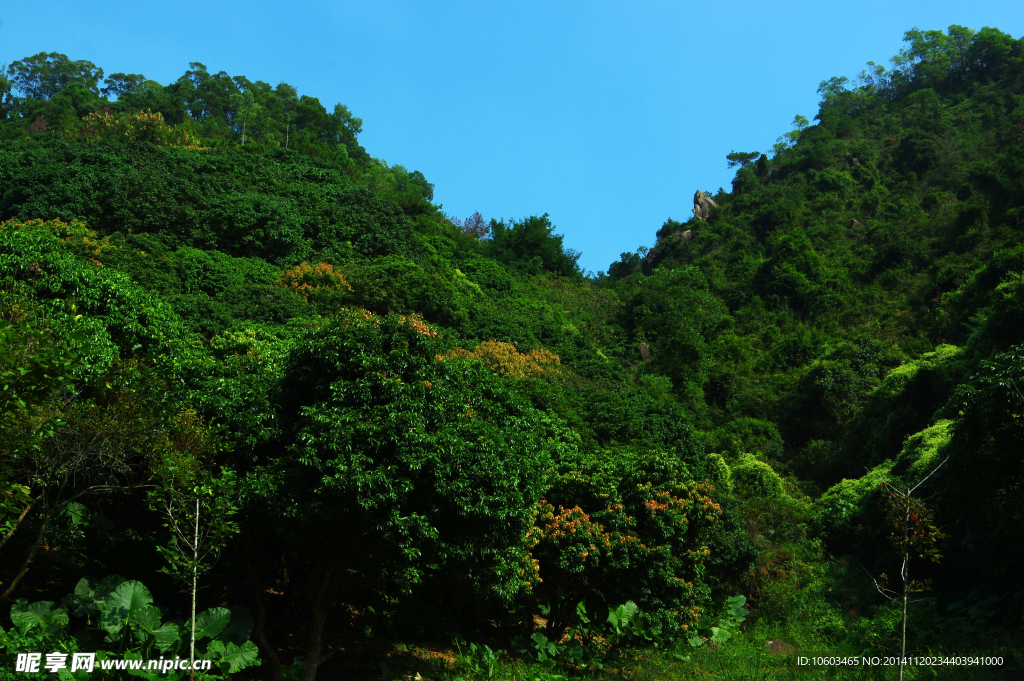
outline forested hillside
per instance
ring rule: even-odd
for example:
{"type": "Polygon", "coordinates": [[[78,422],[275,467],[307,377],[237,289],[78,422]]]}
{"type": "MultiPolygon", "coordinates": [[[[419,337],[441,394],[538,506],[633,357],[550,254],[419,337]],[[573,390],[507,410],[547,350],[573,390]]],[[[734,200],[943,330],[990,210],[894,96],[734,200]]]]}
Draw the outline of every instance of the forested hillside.
{"type": "MultiPolygon", "coordinates": [[[[733,189],[683,198],[651,250],[625,254],[597,276],[583,273],[546,213],[510,221],[444,215],[425,176],[374,158],[358,143],[362,122],[340,103],[330,112],[316,98],[195,64],[168,85],[48,53],[13,61],[0,78],[0,297],[0,678],[28,678],[12,670],[17,652],[98,652],[97,659],[194,657],[213,663],[202,678],[561,678],[817,676],[794,655],[960,655],[1001,657],[999,665],[907,668],[909,678],[1002,678],[1024,651],[1024,517],[1024,42],[994,30],[909,31],[890,71],[871,62],[859,78],[825,80],[814,122],[801,115],[771,150],[729,153],[733,189]]],[[[869,678],[868,669],[836,668],[836,678],[869,678]]],[[[891,667],[869,670],[881,679],[903,672],[891,667]]]]}

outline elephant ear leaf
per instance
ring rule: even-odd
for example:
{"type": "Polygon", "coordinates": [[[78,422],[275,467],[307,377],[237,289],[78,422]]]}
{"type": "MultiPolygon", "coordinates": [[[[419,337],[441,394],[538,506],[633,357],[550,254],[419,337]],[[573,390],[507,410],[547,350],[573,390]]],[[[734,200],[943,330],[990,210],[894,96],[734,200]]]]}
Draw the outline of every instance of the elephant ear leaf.
{"type": "Polygon", "coordinates": [[[122,583],[112,593],[109,599],[111,607],[123,611],[130,617],[139,609],[152,604],[153,600],[151,593],[141,582],[133,580],[122,583]]]}
{"type": "Polygon", "coordinates": [[[55,632],[68,622],[67,611],[61,607],[55,607],[53,601],[44,601],[28,604],[26,599],[19,599],[12,605],[10,616],[12,622],[22,635],[37,627],[47,634],[55,632]]]}
{"type": "Polygon", "coordinates": [[[250,666],[259,666],[258,653],[258,647],[251,641],[246,641],[241,647],[229,642],[225,644],[219,641],[214,641],[208,646],[207,655],[224,670],[227,665],[226,673],[231,674],[236,673],[250,666]]]}
{"type": "Polygon", "coordinates": [[[155,643],[158,649],[163,653],[176,647],[181,637],[181,630],[179,626],[172,622],[167,622],[152,632],[155,638],[155,643]]]}
{"type": "Polygon", "coordinates": [[[102,618],[100,623],[102,628],[112,635],[117,635],[133,615],[140,609],[152,603],[152,596],[148,589],[139,581],[125,581],[114,589],[101,605],[102,618]]]}
{"type": "Polygon", "coordinates": [[[88,578],[82,578],[76,585],[74,590],[67,601],[71,608],[73,613],[77,616],[85,616],[89,613],[98,609],[95,589],[90,582],[88,578]]]}
{"type": "Polygon", "coordinates": [[[136,635],[140,640],[144,640],[149,635],[153,635],[160,626],[161,612],[159,608],[151,605],[147,605],[135,611],[130,620],[136,635]]]}
{"type": "Polygon", "coordinates": [[[208,637],[213,638],[219,635],[227,626],[231,619],[231,612],[227,608],[221,607],[209,609],[199,614],[196,619],[195,636],[196,640],[208,637]]]}
{"type": "Polygon", "coordinates": [[[113,575],[104,578],[95,583],[87,578],[82,578],[76,585],[72,594],[63,601],[70,606],[72,614],[80,617],[84,617],[95,611],[103,611],[107,600],[116,588],[126,581],[123,577],[113,575]]]}

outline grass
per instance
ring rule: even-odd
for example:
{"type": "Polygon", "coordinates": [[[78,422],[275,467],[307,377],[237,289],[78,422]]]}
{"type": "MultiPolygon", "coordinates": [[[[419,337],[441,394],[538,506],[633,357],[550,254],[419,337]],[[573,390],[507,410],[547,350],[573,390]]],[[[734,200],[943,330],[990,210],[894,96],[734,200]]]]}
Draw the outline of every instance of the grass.
{"type": "MultiPolygon", "coordinates": [[[[704,679],[719,681],[753,681],[772,680],[795,681],[827,680],[844,681],[894,681],[899,678],[899,667],[894,664],[862,664],[864,657],[885,659],[886,653],[875,651],[854,651],[848,646],[815,638],[806,623],[798,622],[789,625],[760,621],[742,634],[719,646],[706,645],[695,649],[685,643],[669,649],[626,650],[619,661],[602,670],[583,670],[548,667],[502,656],[491,670],[480,666],[464,655],[452,664],[451,657],[439,665],[436,653],[429,659],[407,654],[400,671],[383,678],[387,681],[416,678],[417,672],[423,681],[569,681],[664,681],[704,679]],[[788,654],[773,654],[766,641],[787,642],[794,649],[788,654]],[[856,664],[813,664],[814,658],[838,658],[855,660],[856,664]]],[[[1003,657],[1002,665],[908,665],[903,676],[908,681],[936,680],[941,681],[1011,681],[1024,679],[1024,632],[995,630],[965,638],[954,636],[936,639],[933,647],[916,650],[918,656],[1003,657]]]]}

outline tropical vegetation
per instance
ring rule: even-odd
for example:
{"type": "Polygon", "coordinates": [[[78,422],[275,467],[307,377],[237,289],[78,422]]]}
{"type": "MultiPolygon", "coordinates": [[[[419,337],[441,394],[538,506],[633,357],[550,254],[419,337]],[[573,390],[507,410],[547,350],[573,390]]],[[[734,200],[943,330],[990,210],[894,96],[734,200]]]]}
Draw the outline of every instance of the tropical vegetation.
{"type": "MultiPolygon", "coordinates": [[[[733,187],[706,193],[715,206],[659,227],[656,247],[624,253],[606,272],[585,273],[546,213],[508,221],[444,214],[423,174],[372,157],[358,142],[362,124],[345,106],[197,64],[169,85],[47,52],[12,62],[0,78],[0,615],[0,678],[23,678],[12,662],[19,653],[95,651],[132,660],[172,655],[214,663],[196,678],[690,678],[1010,678],[1024,655],[1024,517],[1024,38],[952,25],[946,32],[911,30],[888,69],[871,61],[859,77],[826,79],[814,123],[799,114],[771,150],[729,153],[733,187]],[[895,660],[887,666],[802,664],[815,658],[895,660]],[[982,662],[945,666],[920,661],[956,657],[982,662]]],[[[53,668],[52,677],[86,679],[88,672],[53,668]]]]}

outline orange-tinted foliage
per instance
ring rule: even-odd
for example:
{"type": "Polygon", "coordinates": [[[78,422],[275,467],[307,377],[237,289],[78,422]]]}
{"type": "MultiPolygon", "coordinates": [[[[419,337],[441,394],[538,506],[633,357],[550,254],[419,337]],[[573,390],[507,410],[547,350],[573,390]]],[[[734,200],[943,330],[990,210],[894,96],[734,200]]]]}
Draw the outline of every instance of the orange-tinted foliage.
{"type": "Polygon", "coordinates": [[[513,344],[492,340],[480,343],[472,351],[461,348],[455,348],[447,354],[445,358],[479,359],[493,372],[499,375],[519,378],[530,377],[534,378],[548,374],[561,374],[560,358],[555,354],[546,350],[533,350],[527,353],[520,353],[513,344]]]}

